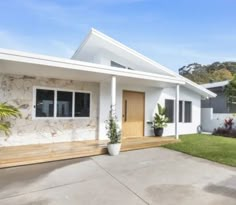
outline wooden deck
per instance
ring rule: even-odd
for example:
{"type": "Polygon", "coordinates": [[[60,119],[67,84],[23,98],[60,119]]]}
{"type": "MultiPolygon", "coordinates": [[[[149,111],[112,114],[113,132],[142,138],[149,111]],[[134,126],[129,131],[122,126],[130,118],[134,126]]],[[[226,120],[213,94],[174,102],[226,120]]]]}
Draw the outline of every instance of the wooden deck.
{"type": "MultiPolygon", "coordinates": [[[[91,141],[71,142],[56,143],[48,144],[34,145],[30,145],[10,147],[4,147],[0,148],[0,168],[4,168],[23,165],[33,164],[53,161],[60,160],[91,156],[105,154],[107,153],[107,141],[89,140],[91,141]]],[[[121,151],[126,151],[156,147],[160,146],[164,144],[173,143],[178,141],[171,137],[159,138],[161,137],[144,137],[142,138],[138,138],[126,140],[123,140],[122,143],[121,151]]]]}

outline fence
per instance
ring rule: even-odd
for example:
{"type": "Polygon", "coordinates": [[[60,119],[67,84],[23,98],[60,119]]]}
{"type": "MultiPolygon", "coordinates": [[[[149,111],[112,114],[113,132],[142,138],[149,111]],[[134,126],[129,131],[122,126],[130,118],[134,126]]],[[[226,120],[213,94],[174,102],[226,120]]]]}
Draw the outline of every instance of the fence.
{"type": "Polygon", "coordinates": [[[213,113],[213,108],[202,108],[201,111],[201,121],[202,131],[208,132],[212,132],[215,128],[219,127],[223,127],[224,125],[224,120],[228,118],[234,118],[234,126],[235,128],[236,120],[235,114],[231,113],[213,113]]]}

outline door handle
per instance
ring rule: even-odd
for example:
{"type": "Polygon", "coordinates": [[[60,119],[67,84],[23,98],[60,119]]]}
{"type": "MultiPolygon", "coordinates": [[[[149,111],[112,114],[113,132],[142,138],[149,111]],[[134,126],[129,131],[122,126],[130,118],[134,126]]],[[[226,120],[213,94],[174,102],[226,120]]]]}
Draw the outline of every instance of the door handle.
{"type": "Polygon", "coordinates": [[[125,100],[125,113],[124,120],[126,123],[127,119],[127,100],[125,100]]]}

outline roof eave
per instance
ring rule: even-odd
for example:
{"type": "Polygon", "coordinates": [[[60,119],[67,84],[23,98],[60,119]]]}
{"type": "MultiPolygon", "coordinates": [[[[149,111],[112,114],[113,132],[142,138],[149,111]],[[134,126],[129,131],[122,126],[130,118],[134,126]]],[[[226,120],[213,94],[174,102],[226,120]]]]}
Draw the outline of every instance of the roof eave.
{"type": "Polygon", "coordinates": [[[181,79],[180,79],[173,77],[157,74],[138,71],[128,70],[122,70],[118,68],[108,66],[104,65],[85,62],[74,60],[55,57],[41,55],[22,52],[17,51],[13,51],[5,49],[0,49],[0,60],[14,61],[16,62],[36,64],[41,65],[58,67],[67,69],[71,69],[98,73],[110,75],[115,75],[119,76],[150,80],[155,81],[165,82],[173,84],[185,84],[185,82],[181,79]]]}

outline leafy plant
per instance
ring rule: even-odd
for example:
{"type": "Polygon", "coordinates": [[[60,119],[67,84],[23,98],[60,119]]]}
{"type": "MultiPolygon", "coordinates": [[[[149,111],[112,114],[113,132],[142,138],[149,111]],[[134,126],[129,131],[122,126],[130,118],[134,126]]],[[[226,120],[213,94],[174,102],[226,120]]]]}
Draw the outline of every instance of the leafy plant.
{"type": "Polygon", "coordinates": [[[166,112],[166,108],[162,107],[161,106],[158,102],[157,106],[158,108],[158,113],[155,113],[153,124],[153,127],[156,128],[163,128],[167,126],[167,123],[169,119],[168,120],[168,116],[167,118],[165,114],[166,112]]]}
{"type": "Polygon", "coordinates": [[[11,132],[10,133],[11,124],[9,121],[5,121],[9,118],[12,117],[18,118],[16,117],[21,117],[21,113],[20,112],[16,107],[9,105],[8,105],[5,103],[0,103],[0,131],[4,132],[5,135],[9,136],[11,132]]]}
{"type": "Polygon", "coordinates": [[[228,99],[228,103],[235,103],[236,101],[236,73],[233,78],[225,88],[224,93],[225,91],[225,94],[228,99]]]}
{"type": "Polygon", "coordinates": [[[113,144],[120,143],[121,141],[121,132],[117,123],[117,118],[112,112],[112,106],[109,113],[109,117],[107,121],[106,122],[107,135],[110,140],[110,142],[108,143],[113,144]]]}

